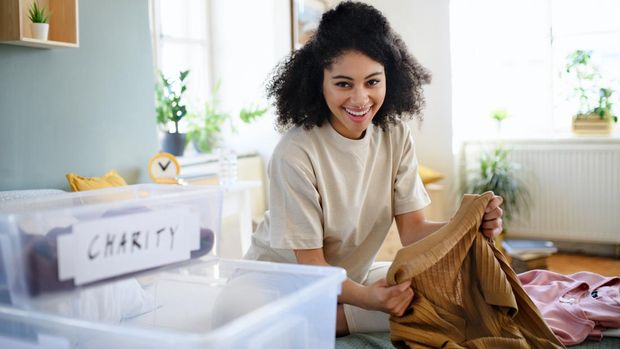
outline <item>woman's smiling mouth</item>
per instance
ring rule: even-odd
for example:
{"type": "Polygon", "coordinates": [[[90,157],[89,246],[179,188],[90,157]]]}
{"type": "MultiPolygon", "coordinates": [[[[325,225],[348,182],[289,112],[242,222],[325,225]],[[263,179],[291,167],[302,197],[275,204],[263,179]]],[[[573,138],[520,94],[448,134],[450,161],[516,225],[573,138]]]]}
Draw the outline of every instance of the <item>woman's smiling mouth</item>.
{"type": "Polygon", "coordinates": [[[350,108],[344,107],[343,109],[351,116],[355,118],[361,118],[367,115],[371,110],[372,105],[362,109],[360,108],[350,108]]]}

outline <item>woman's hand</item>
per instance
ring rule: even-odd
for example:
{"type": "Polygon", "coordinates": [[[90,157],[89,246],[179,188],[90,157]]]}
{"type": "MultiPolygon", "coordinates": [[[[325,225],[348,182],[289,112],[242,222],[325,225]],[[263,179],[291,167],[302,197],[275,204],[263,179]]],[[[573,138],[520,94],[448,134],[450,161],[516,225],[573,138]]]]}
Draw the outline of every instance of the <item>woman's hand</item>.
{"type": "Polygon", "coordinates": [[[410,286],[411,286],[411,281],[407,281],[397,285],[389,286],[385,278],[383,278],[365,287],[367,291],[367,293],[365,308],[371,310],[377,310],[396,316],[402,316],[409,306],[413,298],[414,293],[410,286]]]}
{"type": "Polygon", "coordinates": [[[490,201],[485,209],[485,213],[482,219],[482,223],[480,227],[480,231],[488,238],[493,238],[497,236],[502,232],[503,228],[503,223],[502,219],[503,211],[499,206],[503,203],[503,197],[495,195],[493,199],[490,201]]]}

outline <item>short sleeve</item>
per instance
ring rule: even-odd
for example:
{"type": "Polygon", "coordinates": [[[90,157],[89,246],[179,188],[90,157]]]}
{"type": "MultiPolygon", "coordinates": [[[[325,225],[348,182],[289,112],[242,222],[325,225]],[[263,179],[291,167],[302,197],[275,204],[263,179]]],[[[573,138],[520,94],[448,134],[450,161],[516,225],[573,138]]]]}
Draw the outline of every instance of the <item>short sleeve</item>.
{"type": "Polygon", "coordinates": [[[310,159],[306,153],[294,144],[289,144],[286,148],[275,151],[269,166],[269,207],[270,221],[269,242],[271,248],[284,249],[313,249],[323,247],[323,218],[320,195],[316,188],[316,180],[310,159]]]}
{"type": "Polygon", "coordinates": [[[398,215],[422,209],[432,202],[425,189],[418,171],[418,163],[413,140],[408,126],[403,125],[403,130],[401,143],[403,146],[400,159],[398,159],[397,172],[395,177],[394,190],[394,215],[398,215]]]}

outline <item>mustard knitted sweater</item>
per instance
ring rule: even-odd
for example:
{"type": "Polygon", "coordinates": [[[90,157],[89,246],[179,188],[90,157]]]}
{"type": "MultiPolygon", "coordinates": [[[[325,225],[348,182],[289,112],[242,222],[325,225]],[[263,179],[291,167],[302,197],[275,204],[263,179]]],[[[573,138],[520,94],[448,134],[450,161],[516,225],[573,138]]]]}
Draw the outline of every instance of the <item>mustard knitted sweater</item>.
{"type": "Polygon", "coordinates": [[[458,211],[447,225],[422,240],[400,250],[388,272],[388,283],[395,284],[410,280],[415,294],[412,302],[403,316],[390,318],[391,341],[398,348],[563,348],[544,321],[539,312],[520,284],[516,275],[501,252],[496,249],[493,242],[478,232],[486,206],[493,197],[491,192],[480,195],[465,195],[458,211]]]}

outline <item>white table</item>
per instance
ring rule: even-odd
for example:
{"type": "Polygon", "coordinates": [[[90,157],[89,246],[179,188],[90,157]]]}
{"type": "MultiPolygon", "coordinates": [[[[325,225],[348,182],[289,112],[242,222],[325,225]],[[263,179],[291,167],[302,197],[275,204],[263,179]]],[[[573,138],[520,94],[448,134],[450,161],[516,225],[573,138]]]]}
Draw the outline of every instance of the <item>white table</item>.
{"type": "Polygon", "coordinates": [[[251,243],[252,229],[252,211],[251,190],[261,186],[260,181],[240,181],[225,189],[222,212],[222,226],[219,242],[216,242],[216,252],[220,257],[236,259],[242,258],[249,248],[251,243]]]}
{"type": "MultiPolygon", "coordinates": [[[[253,189],[260,188],[261,182],[257,180],[255,181],[238,181],[234,184],[224,188],[221,231],[216,238],[216,244],[215,253],[222,258],[238,259],[242,258],[249,248],[253,231],[252,220],[253,216],[252,209],[252,198],[251,193],[253,189]]],[[[195,178],[187,181],[190,185],[216,185],[217,178],[209,177],[195,178]]]]}

